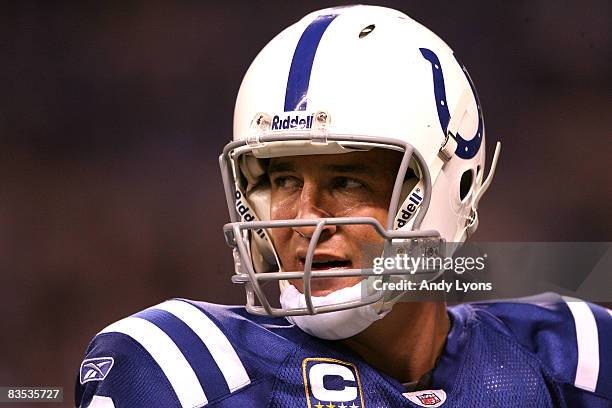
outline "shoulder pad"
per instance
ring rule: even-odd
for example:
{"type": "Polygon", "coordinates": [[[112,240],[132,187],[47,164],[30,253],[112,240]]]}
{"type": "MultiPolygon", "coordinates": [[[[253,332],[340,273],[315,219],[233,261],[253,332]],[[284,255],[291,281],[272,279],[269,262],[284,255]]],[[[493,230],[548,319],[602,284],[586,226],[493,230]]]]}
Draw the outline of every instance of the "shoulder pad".
{"type": "Polygon", "coordinates": [[[215,399],[223,397],[250,384],[251,379],[236,350],[219,326],[200,308],[184,300],[169,300],[112,324],[98,333],[90,345],[77,380],[77,406],[86,407],[93,401],[102,401],[98,398],[94,400],[94,396],[111,398],[116,406],[142,407],[147,406],[175,406],[200,407],[215,399]]]}
{"type": "Polygon", "coordinates": [[[485,320],[518,340],[520,344],[536,355],[541,363],[557,381],[570,384],[580,389],[612,397],[612,348],[609,344],[612,340],[612,312],[600,306],[572,298],[564,297],[551,293],[508,301],[476,303],[472,305],[479,319],[485,320]]]}

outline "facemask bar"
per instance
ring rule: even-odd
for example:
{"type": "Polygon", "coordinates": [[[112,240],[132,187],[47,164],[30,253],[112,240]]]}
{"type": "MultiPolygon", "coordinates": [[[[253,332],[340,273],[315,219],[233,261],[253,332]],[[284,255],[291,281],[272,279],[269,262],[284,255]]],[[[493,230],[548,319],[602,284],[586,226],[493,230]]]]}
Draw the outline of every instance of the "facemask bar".
{"type": "MultiPolygon", "coordinates": [[[[224,230],[227,243],[241,254],[249,254],[243,232],[247,230],[312,226],[316,227],[310,241],[305,261],[304,271],[274,272],[256,273],[249,258],[240,255],[241,266],[248,272],[238,274],[231,277],[233,282],[247,285],[248,298],[254,299],[253,295],[257,296],[263,306],[259,307],[248,303],[254,313],[282,316],[314,314],[347,309],[374,303],[383,299],[383,292],[365,296],[360,300],[345,302],[333,305],[315,307],[312,302],[312,296],[310,287],[312,278],[349,277],[381,277],[385,282],[391,275],[407,275],[406,271],[399,272],[392,270],[377,272],[372,268],[349,269],[325,271],[312,271],[312,264],[314,253],[321,233],[327,225],[371,225],[380,236],[385,238],[384,252],[391,252],[394,239],[410,240],[413,245],[424,244],[426,248],[439,248],[442,242],[437,231],[428,230],[420,231],[395,231],[385,230],[376,219],[369,217],[340,217],[334,218],[288,220],[260,221],[229,223],[224,226],[224,230]],[[280,281],[289,279],[302,279],[304,283],[304,293],[307,307],[288,311],[271,307],[259,283],[271,281],[280,281]]],[[[417,272],[415,274],[431,273],[431,271],[417,272]]]]}
{"type": "Polygon", "coordinates": [[[432,185],[429,170],[422,155],[408,143],[395,139],[353,135],[328,134],[324,142],[331,141],[366,144],[403,151],[403,155],[395,181],[388,211],[387,226],[385,230],[376,219],[369,217],[360,217],[258,221],[240,222],[240,216],[234,204],[236,189],[232,164],[232,154],[235,149],[249,145],[255,149],[264,145],[268,142],[293,141],[312,141],[312,143],[322,143],[318,139],[314,142],[310,135],[302,133],[280,135],[263,134],[254,141],[242,140],[231,142],[226,145],[219,159],[231,223],[224,225],[224,231],[227,243],[235,251],[236,275],[232,277],[232,282],[245,284],[247,298],[247,309],[250,313],[277,316],[307,315],[348,309],[367,305],[383,300],[384,295],[382,291],[359,299],[326,306],[314,306],[312,301],[311,286],[311,279],[319,277],[383,276],[386,280],[391,275],[397,275],[401,273],[375,273],[373,269],[350,269],[331,271],[312,271],[312,261],[321,232],[326,225],[371,225],[385,240],[382,255],[386,257],[391,255],[393,240],[405,241],[432,240],[438,244],[441,242],[439,231],[419,231],[420,225],[428,210],[431,198],[432,185]],[[299,227],[304,226],[316,226],[310,241],[303,271],[297,271],[257,273],[254,268],[244,231],[257,229],[299,227]],[[402,186],[412,158],[419,167],[424,185],[424,198],[413,224],[412,230],[393,230],[394,219],[398,209],[402,186]],[[271,306],[260,285],[260,281],[285,281],[289,279],[302,279],[304,283],[304,294],[307,307],[288,310],[271,306]],[[255,305],[255,295],[262,305],[255,305]]]}

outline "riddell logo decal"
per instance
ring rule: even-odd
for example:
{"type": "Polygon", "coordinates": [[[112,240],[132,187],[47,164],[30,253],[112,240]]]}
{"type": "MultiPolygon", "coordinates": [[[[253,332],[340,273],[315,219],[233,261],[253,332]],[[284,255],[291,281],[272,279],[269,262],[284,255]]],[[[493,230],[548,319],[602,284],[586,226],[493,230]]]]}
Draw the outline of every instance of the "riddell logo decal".
{"type": "Polygon", "coordinates": [[[312,129],[313,118],[314,114],[301,112],[296,112],[291,114],[281,115],[274,115],[272,119],[271,130],[304,129],[312,129]]]}
{"type": "MultiPolygon", "coordinates": [[[[242,199],[242,194],[237,190],[235,194],[235,206],[237,211],[241,216],[244,221],[248,222],[257,220],[257,218],[253,215],[254,213],[245,201],[244,203],[242,199]]],[[[258,229],[254,231],[261,239],[267,239],[263,229],[258,229]]]]}
{"type": "Polygon", "coordinates": [[[396,228],[400,228],[407,224],[408,222],[416,212],[421,203],[423,199],[419,194],[421,191],[419,187],[410,194],[408,203],[405,207],[401,208],[395,220],[396,228]]]}
{"type": "Polygon", "coordinates": [[[446,394],[444,390],[422,390],[424,391],[411,392],[403,394],[407,399],[416,404],[423,407],[429,407],[434,408],[439,407],[443,405],[447,398],[446,394]]]}

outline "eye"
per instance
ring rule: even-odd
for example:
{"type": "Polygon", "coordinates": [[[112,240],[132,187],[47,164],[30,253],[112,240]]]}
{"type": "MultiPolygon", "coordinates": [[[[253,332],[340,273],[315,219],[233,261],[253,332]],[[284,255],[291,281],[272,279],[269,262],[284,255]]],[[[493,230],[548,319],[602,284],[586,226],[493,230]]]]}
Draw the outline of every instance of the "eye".
{"type": "Polygon", "coordinates": [[[301,184],[300,180],[295,177],[291,176],[277,176],[279,177],[274,177],[272,181],[275,187],[279,189],[289,189],[300,188],[301,184]]]}
{"type": "Polygon", "coordinates": [[[344,177],[338,177],[334,179],[334,183],[333,183],[335,188],[346,189],[355,189],[364,187],[364,184],[359,181],[352,178],[344,177]]]}

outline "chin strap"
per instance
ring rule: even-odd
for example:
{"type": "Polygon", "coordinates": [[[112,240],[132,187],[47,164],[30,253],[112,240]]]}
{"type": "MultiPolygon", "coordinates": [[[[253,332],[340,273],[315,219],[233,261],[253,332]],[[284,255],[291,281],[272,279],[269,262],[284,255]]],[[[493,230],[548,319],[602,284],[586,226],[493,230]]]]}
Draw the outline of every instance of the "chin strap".
{"type": "MultiPolygon", "coordinates": [[[[465,234],[466,238],[473,234],[476,230],[479,224],[478,211],[478,206],[479,202],[489,187],[493,179],[501,150],[501,144],[498,140],[496,146],[487,178],[482,183],[479,188],[475,193],[472,201],[470,213],[467,219],[466,226],[463,228],[458,236],[457,242],[462,242],[465,234]]],[[[482,180],[484,171],[481,171],[478,176],[477,183],[478,185],[482,180]]]]}

